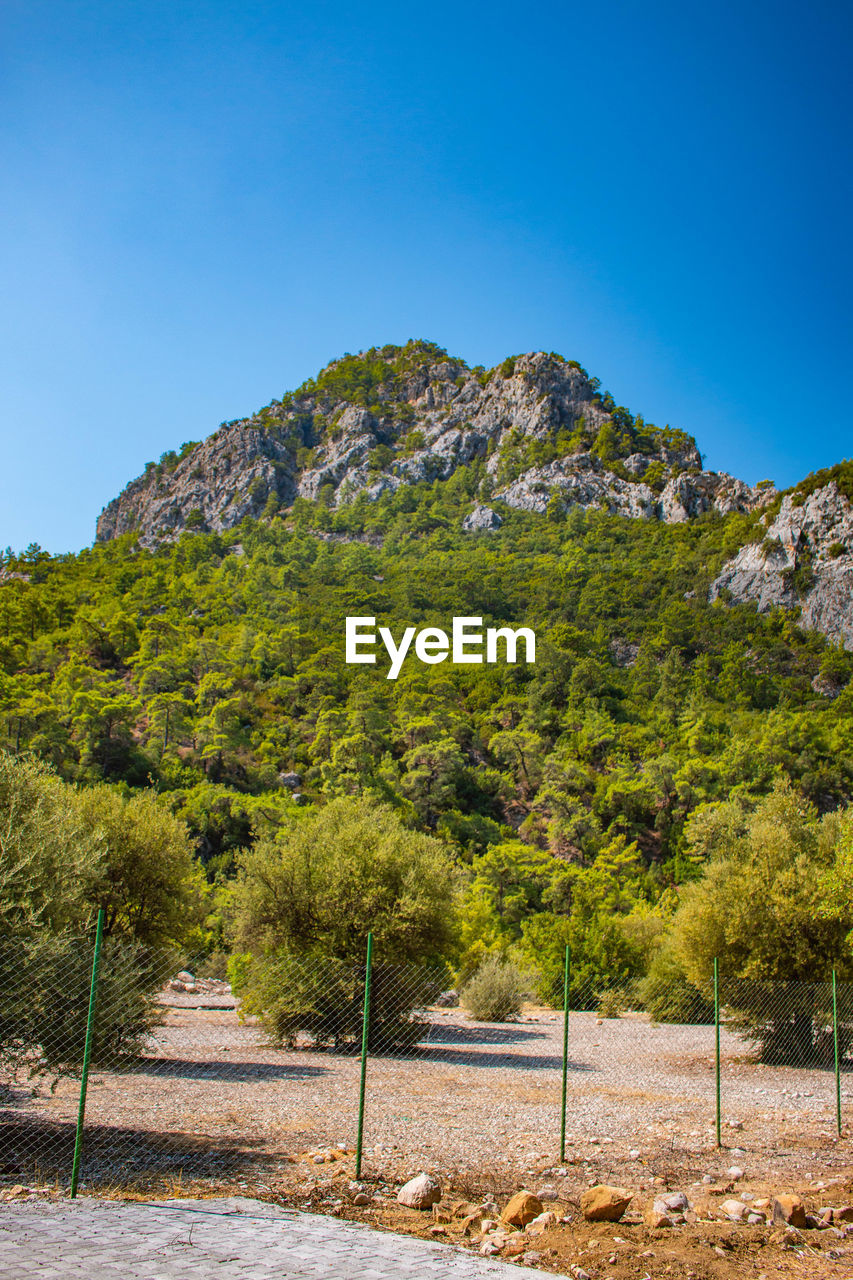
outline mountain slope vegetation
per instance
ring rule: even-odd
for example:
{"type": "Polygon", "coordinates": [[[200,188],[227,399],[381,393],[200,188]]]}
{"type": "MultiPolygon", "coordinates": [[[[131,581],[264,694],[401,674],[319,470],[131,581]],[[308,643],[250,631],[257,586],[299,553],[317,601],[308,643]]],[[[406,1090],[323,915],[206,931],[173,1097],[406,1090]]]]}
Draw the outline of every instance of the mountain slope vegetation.
{"type": "MultiPolygon", "coordinates": [[[[334,436],[334,414],[370,414],[371,445],[331,481],[291,488],[288,503],[261,489],[240,517],[232,499],[248,473],[226,473],[221,450],[236,437],[184,447],[120,502],[106,536],[78,554],[50,556],[35,546],[0,557],[0,746],[13,760],[35,755],[75,788],[103,785],[124,799],[150,792],[186,826],[208,880],[206,947],[227,949],[233,878],[254,864],[246,849],[269,849],[330,801],[390,806],[404,828],[441,840],[459,875],[449,958],[463,980],[485,958],[511,954],[538,968],[546,996],[559,977],[565,943],[572,943],[577,983],[589,990],[621,985],[645,974],[678,905],[681,885],[697,878],[723,845],[710,836],[716,812],[748,814],[782,794],[773,813],[801,804],[811,823],[848,808],[853,796],[853,654],[801,625],[797,583],[762,613],[718,586],[722,568],[747,550],[780,559],[766,532],[799,498],[775,506],[772,487],[739,490],[687,464],[699,458],[690,438],[648,427],[599,395],[582,369],[556,356],[519,357],[490,372],[458,366],[444,352],[411,345],[342,359],[276,407],[276,424],[238,429],[275,472],[263,439],[308,404],[332,414],[321,430],[334,436]],[[344,619],[369,615],[399,638],[406,627],[449,627],[454,616],[481,617],[483,627],[530,627],[537,635],[537,661],[470,665],[406,659],[396,680],[381,647],[373,667],[345,663],[344,619]],[[489,393],[480,427],[516,394],[521,406],[514,422],[496,418],[496,447],[459,452],[466,433],[439,420],[433,442],[453,430],[454,466],[432,472],[404,467],[430,446],[407,438],[415,414],[434,414],[451,388],[489,393]],[[618,496],[636,492],[653,462],[637,448],[655,450],[661,473],[648,493],[672,500],[660,518],[626,519],[618,502],[600,501],[575,469],[561,472],[568,488],[536,489],[546,469],[571,464],[618,496]],[[209,445],[205,473],[192,483],[218,485],[221,521],[186,519],[185,501],[171,485],[209,445]],[[572,439],[577,420],[558,422],[541,380],[581,391],[600,418],[593,441],[572,439]],[[132,502],[156,501],[159,520],[177,512],[161,538],[130,519],[132,502]],[[498,500],[499,486],[526,485],[536,502],[498,500]],[[383,447],[376,437],[396,413],[399,428],[383,447]]],[[[329,453],[296,458],[300,476],[328,474],[329,453]]],[[[847,480],[841,467],[817,495],[847,480]]],[[[805,482],[802,513],[818,500],[805,482]]],[[[320,448],[304,433],[298,449],[320,448]]],[[[847,902],[844,876],[834,889],[847,902]]]]}

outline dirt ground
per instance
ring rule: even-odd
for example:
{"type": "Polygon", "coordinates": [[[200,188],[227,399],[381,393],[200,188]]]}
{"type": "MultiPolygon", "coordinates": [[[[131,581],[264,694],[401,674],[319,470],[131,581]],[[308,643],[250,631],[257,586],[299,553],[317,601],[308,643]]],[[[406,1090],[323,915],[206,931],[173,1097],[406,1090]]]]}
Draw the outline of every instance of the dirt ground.
{"type": "MultiPolygon", "coordinates": [[[[782,1190],[800,1192],[809,1212],[853,1204],[853,1166],[829,1178],[785,1185],[750,1180],[693,1186],[682,1167],[642,1190],[628,1183],[633,1199],[623,1219],[616,1223],[587,1223],[580,1214],[580,1196],[586,1185],[567,1176],[561,1180],[557,1199],[542,1202],[560,1221],[540,1233],[515,1231],[500,1256],[522,1268],[593,1280],[763,1280],[775,1277],[808,1277],[817,1280],[851,1280],[853,1276],[853,1228],[788,1232],[783,1227],[738,1225],[721,1219],[720,1203],[728,1196],[750,1195],[757,1204],[782,1190]],[[692,1207],[685,1224],[657,1230],[644,1224],[643,1213],[655,1195],[684,1189],[692,1207]]],[[[366,1223],[379,1229],[444,1241],[451,1247],[479,1250],[481,1233],[465,1234],[465,1215],[485,1204],[502,1208],[518,1187],[495,1178],[444,1177],[442,1200],[430,1211],[414,1211],[396,1202],[397,1185],[376,1179],[353,1180],[353,1155],[341,1153],[325,1178],[318,1183],[311,1154],[295,1162],[282,1180],[271,1183],[151,1178],[148,1188],[95,1187],[97,1194],[117,1199],[241,1195],[366,1223]],[[370,1199],[367,1205],[354,1205],[355,1195],[370,1199]]],[[[64,1195],[57,1187],[6,1188],[0,1199],[29,1194],[64,1195]]]]}
{"type": "MultiPolygon", "coordinates": [[[[423,1042],[404,1057],[380,1057],[369,1061],[363,1175],[356,1184],[354,1153],[360,1063],[351,1055],[270,1047],[252,1020],[240,1021],[231,997],[171,998],[145,1056],[117,1071],[97,1065],[90,1078],[82,1191],[122,1198],[243,1194],[479,1249],[479,1234],[463,1236],[463,1209],[492,1199],[499,1210],[520,1187],[538,1194],[560,1221],[540,1235],[509,1240],[501,1255],[524,1266],[595,1280],[725,1280],[799,1276],[853,1280],[853,1240],[844,1224],[789,1239],[773,1225],[734,1225],[718,1208],[727,1195],[756,1205],[782,1192],[800,1192],[810,1211],[853,1203],[853,1150],[847,1128],[852,1097],[844,1080],[842,1136],[836,1133],[833,1073],[759,1065],[739,1037],[723,1031],[723,1147],[716,1147],[712,1027],[651,1025],[641,1014],[603,1020],[590,1013],[571,1014],[566,1161],[559,1160],[562,1023],[552,1010],[529,1006],[515,1024],[475,1025],[460,1010],[428,1009],[423,1042]],[[633,1195],[626,1216],[616,1225],[585,1223],[578,1208],[583,1190],[601,1182],[624,1187],[633,1195]],[[435,1214],[405,1210],[395,1201],[399,1185],[423,1170],[438,1177],[445,1192],[435,1214]],[[684,1225],[654,1230],[642,1218],[655,1196],[682,1190],[693,1206],[684,1225]],[[742,1179],[727,1175],[731,1166],[741,1167],[742,1179]]],[[[46,1082],[13,1086],[0,1113],[0,1195],[65,1194],[79,1085],[63,1079],[53,1091],[46,1082]]]]}
{"type": "MultiPolygon", "coordinates": [[[[262,1168],[279,1175],[292,1157],[320,1146],[355,1145],[360,1064],[353,1054],[271,1047],[251,1018],[241,1023],[232,998],[174,997],[144,1056],[113,1071],[98,1063],[90,1076],[87,1110],[87,1175],[107,1180],[119,1171],[130,1180],[153,1169],[165,1174],[231,1176],[262,1168]]],[[[475,1024],[461,1010],[426,1010],[423,1041],[404,1056],[372,1057],[368,1066],[365,1129],[365,1169],[373,1176],[398,1179],[411,1168],[499,1171],[507,1181],[536,1176],[559,1159],[562,1031],[560,1014],[530,1005],[513,1024],[475,1024]]],[[[590,1012],[570,1015],[566,1161],[582,1175],[610,1167],[622,1178],[642,1179],[657,1160],[685,1161],[717,1179],[727,1167],[715,1144],[713,1027],[651,1024],[642,1014],[602,1020],[590,1012]]],[[[739,1036],[722,1032],[722,1107],[724,1144],[751,1177],[779,1169],[788,1179],[807,1175],[818,1155],[827,1169],[844,1153],[837,1140],[833,1072],[758,1065],[739,1036]]],[[[12,1090],[11,1105],[0,1111],[0,1146],[22,1174],[63,1172],[77,1106],[79,1082],[63,1078],[54,1089],[45,1079],[12,1090]]],[[[842,1098],[845,1124],[850,1112],[851,1094],[846,1077],[842,1098]]]]}

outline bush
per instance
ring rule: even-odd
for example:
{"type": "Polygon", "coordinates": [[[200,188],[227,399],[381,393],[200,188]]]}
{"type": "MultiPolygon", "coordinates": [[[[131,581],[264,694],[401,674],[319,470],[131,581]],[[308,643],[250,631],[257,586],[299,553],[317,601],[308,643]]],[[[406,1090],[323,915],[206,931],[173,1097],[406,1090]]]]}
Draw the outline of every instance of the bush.
{"type": "Polygon", "coordinates": [[[445,846],[436,838],[406,829],[395,810],[366,800],[340,798],[317,810],[286,822],[275,841],[261,842],[242,856],[240,875],[234,887],[235,933],[243,954],[228,967],[234,991],[242,997],[242,1012],[258,1015],[276,1043],[293,1043],[301,1031],[315,1042],[341,1048],[361,1039],[366,936],[371,930],[375,938],[370,1036],[373,1049],[394,1049],[417,1040],[422,1032],[413,1011],[430,1004],[449,982],[441,952],[453,939],[455,872],[445,846]]]}
{"type": "Polygon", "coordinates": [[[262,841],[241,856],[239,877],[234,887],[236,937],[242,949],[258,956],[323,957],[363,964],[368,931],[374,933],[376,961],[381,964],[434,963],[442,959],[442,950],[453,941],[455,872],[445,846],[437,838],[406,828],[393,808],[362,799],[340,798],[305,815],[287,819],[274,841],[262,841]]]}
{"type": "Polygon", "coordinates": [[[714,1001],[688,980],[671,944],[665,942],[652,960],[647,976],[638,983],[638,1002],[655,1023],[708,1024],[714,1021],[714,1001]]]}
{"type": "MultiPolygon", "coordinates": [[[[240,1016],[256,1015],[275,1044],[294,1048],[300,1035],[307,1037],[315,1048],[328,1047],[338,1051],[356,1048],[360,1044],[363,1030],[365,965],[338,961],[330,958],[303,959],[283,955],[266,957],[238,954],[229,959],[228,974],[232,990],[241,1000],[240,1016]]],[[[428,968],[374,964],[372,971],[368,1048],[372,1053],[395,1052],[415,1045],[428,1025],[415,1011],[433,1004],[448,982],[449,972],[444,966],[428,968]]]]}
{"type": "Polygon", "coordinates": [[[625,992],[619,988],[611,987],[603,990],[599,993],[597,1011],[599,1018],[610,1019],[619,1018],[626,1007],[626,999],[625,992]]]}
{"type": "MultiPolygon", "coordinates": [[[[93,940],[66,936],[44,936],[0,947],[0,1065],[11,1077],[75,1073],[82,1065],[89,1002],[93,940]]],[[[162,1010],[150,998],[167,968],[167,956],[156,956],[139,945],[106,939],[102,948],[92,1050],[92,1065],[113,1065],[116,1059],[137,1053],[162,1010]]]]}
{"type": "Polygon", "coordinates": [[[506,1021],[520,1014],[522,1001],[530,995],[530,980],[515,964],[495,957],[488,957],[460,992],[460,1001],[475,1021],[492,1022],[506,1021]]]}

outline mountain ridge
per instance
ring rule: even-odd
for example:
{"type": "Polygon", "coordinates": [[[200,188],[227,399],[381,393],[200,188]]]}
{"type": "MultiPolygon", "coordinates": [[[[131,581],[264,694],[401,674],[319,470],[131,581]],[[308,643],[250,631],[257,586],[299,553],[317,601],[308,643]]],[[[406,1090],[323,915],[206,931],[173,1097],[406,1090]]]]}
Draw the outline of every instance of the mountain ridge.
{"type": "Polygon", "coordinates": [[[363,493],[372,500],[403,485],[448,479],[459,466],[483,465],[479,497],[527,510],[545,511],[553,498],[567,507],[597,507],[630,516],[678,521],[707,510],[752,510],[775,495],[771,487],[751,487],[726,474],[703,471],[695,439],[684,431],[656,427],[617,404],[579,364],[552,353],[536,352],[509,358],[491,370],[473,369],[433,344],[412,341],[404,347],[377,348],[333,362],[316,377],[253,415],[223,424],[206,440],[163,455],[159,464],[150,463],[102,512],[96,529],[99,542],[132,531],[148,546],[193,527],[220,532],[245,518],[290,508],[298,498],[323,501],[332,508],[363,493]]]}
{"type": "Polygon", "coordinates": [[[460,516],[460,528],[475,535],[499,528],[507,508],[540,513],[558,521],[574,508],[667,523],[686,522],[706,514],[754,513],[768,529],[765,539],[744,544],[711,585],[710,598],[800,610],[803,625],[853,649],[853,484],[847,484],[846,464],[801,482],[790,495],[781,495],[769,480],[751,486],[725,472],[704,471],[695,438],[683,430],[656,426],[618,404],[578,362],[544,350],[509,357],[493,368],[471,367],[433,343],[415,339],[402,346],[377,347],[332,361],[314,378],[250,416],[224,423],[203,442],[189,442],[151,463],[100,513],[96,539],[101,543],[131,532],[148,549],[175,539],[186,530],[221,533],[245,520],[295,512],[306,501],[337,512],[360,498],[375,503],[407,487],[447,481],[464,469],[470,475],[468,510],[460,516]]]}

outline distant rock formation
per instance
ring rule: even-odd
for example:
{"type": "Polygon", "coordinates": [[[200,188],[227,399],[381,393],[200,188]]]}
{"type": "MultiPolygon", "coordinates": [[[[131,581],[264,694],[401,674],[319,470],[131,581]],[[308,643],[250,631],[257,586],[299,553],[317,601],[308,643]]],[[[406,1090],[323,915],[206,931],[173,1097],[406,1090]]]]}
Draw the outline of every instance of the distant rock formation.
{"type": "Polygon", "coordinates": [[[802,626],[818,629],[839,643],[853,648],[853,517],[849,500],[833,480],[783,497],[767,482],[753,488],[729,474],[705,471],[694,439],[684,431],[654,427],[618,405],[578,363],[540,351],[512,357],[490,370],[471,368],[432,343],[413,341],[402,347],[384,347],[334,361],[315,378],[249,418],[222,424],[209,438],[153,463],[103,510],[96,527],[100,542],[132,531],[149,548],[189,530],[222,532],[250,517],[272,516],[305,498],[335,508],[362,495],[372,501],[407,486],[449,479],[461,468],[476,468],[476,495],[460,526],[470,535],[491,534],[503,525],[507,507],[547,514],[559,520],[573,508],[594,509],[633,518],[680,524],[707,513],[753,512],[771,504],[775,511],[763,542],[750,542],[724,567],[711,588],[712,598],[800,609],[802,626]]]}
{"type": "MultiPolygon", "coordinates": [[[[291,507],[298,498],[319,499],[333,507],[364,493],[370,500],[404,486],[448,478],[458,469],[478,462],[483,469],[481,499],[531,511],[545,511],[553,500],[563,512],[571,507],[596,508],[628,516],[677,522],[707,511],[750,510],[769,497],[731,477],[703,471],[694,439],[684,432],[651,426],[618,406],[578,364],[541,351],[511,358],[490,371],[474,370],[432,344],[413,342],[404,347],[388,347],[333,362],[314,380],[250,418],[224,424],[205,441],[151,465],[105,508],[97,523],[98,541],[133,531],[147,547],[176,536],[186,528],[222,532],[245,518],[291,507]]],[[[472,513],[463,526],[473,532],[497,528],[501,516],[495,512],[488,525],[472,513]]]]}
{"type": "Polygon", "coordinates": [[[762,612],[774,607],[800,608],[802,626],[820,631],[837,643],[853,649],[853,506],[833,480],[806,496],[796,493],[785,496],[762,541],[746,545],[723,568],[711,588],[712,599],[724,593],[726,598],[736,602],[754,601],[762,612]]]}

